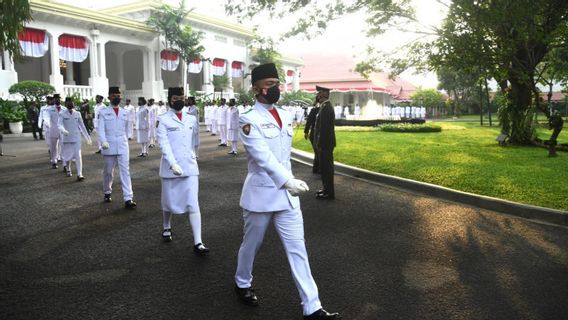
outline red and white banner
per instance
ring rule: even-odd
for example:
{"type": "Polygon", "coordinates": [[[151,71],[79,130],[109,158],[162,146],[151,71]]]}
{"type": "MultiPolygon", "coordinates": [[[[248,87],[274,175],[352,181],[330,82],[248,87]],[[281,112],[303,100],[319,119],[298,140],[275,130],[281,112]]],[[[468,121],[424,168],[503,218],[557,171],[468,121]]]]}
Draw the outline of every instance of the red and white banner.
{"type": "Polygon", "coordinates": [[[188,72],[191,73],[200,73],[202,69],[203,65],[203,62],[199,59],[195,59],[188,64],[188,72]]]}
{"type": "Polygon", "coordinates": [[[176,52],[168,50],[162,50],[161,53],[161,66],[162,70],[170,71],[174,71],[178,68],[179,64],[179,54],[176,52]]]}
{"type": "Polygon", "coordinates": [[[233,61],[235,62],[232,62],[231,74],[233,78],[239,78],[243,76],[244,67],[244,63],[237,61],[233,61]]]}
{"type": "Polygon", "coordinates": [[[215,58],[212,63],[212,74],[216,76],[220,76],[225,75],[226,72],[225,67],[226,61],[222,59],[216,58],[215,58]]]}
{"type": "Polygon", "coordinates": [[[67,61],[74,62],[83,62],[87,58],[89,50],[87,42],[85,37],[66,34],[62,34],[58,39],[59,47],[59,55],[60,59],[67,61]]]}
{"type": "Polygon", "coordinates": [[[23,56],[34,57],[40,57],[44,56],[47,51],[49,47],[49,40],[45,31],[43,30],[28,28],[24,28],[18,35],[19,40],[21,49],[21,53],[23,56]]]}
{"type": "Polygon", "coordinates": [[[293,81],[294,75],[294,71],[292,70],[287,70],[286,76],[285,81],[286,79],[286,83],[292,83],[293,81]]]}

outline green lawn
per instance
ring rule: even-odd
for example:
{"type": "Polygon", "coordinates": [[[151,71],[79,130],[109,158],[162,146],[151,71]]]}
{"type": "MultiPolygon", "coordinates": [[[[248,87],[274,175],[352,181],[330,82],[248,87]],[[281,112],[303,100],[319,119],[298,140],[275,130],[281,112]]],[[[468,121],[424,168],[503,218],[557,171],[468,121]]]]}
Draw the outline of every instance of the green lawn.
{"type": "MultiPolygon", "coordinates": [[[[546,149],[529,147],[499,147],[495,139],[499,132],[499,127],[479,127],[479,124],[467,122],[434,122],[444,129],[439,133],[395,133],[376,131],[352,132],[345,131],[340,127],[336,127],[337,147],[334,154],[336,161],[369,170],[439,185],[458,190],[500,198],[518,202],[568,211],[568,153],[560,152],[556,158],[548,158],[546,149]]],[[[299,133],[294,136],[294,147],[306,151],[312,151],[309,143],[299,133]]],[[[539,137],[545,139],[549,138],[551,130],[539,129],[539,137]]],[[[564,130],[559,137],[559,143],[568,143],[568,134],[564,130]]]]}

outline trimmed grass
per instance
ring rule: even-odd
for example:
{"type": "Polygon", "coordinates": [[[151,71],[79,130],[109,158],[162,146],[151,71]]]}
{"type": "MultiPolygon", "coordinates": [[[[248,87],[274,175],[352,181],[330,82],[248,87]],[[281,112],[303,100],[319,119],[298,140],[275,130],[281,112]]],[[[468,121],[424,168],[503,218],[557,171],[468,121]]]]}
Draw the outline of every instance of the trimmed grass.
{"type": "MultiPolygon", "coordinates": [[[[559,152],[557,157],[549,159],[547,149],[528,147],[499,147],[495,139],[499,132],[499,127],[480,127],[477,123],[461,122],[434,122],[443,128],[441,133],[399,133],[376,131],[364,131],[360,132],[336,131],[337,146],[333,155],[336,161],[373,171],[439,185],[454,189],[518,202],[568,211],[568,152],[559,152]]],[[[303,134],[294,134],[294,147],[308,152],[312,151],[309,141],[303,139],[303,134]]],[[[538,131],[540,139],[548,139],[551,132],[543,128],[538,131]]],[[[568,143],[568,134],[563,130],[559,138],[559,143],[568,143]]]]}

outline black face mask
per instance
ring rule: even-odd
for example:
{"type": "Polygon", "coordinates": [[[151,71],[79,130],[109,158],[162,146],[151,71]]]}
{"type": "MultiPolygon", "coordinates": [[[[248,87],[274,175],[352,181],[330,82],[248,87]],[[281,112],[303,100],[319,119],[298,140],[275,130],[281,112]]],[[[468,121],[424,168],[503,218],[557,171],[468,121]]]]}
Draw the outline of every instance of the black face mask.
{"type": "Polygon", "coordinates": [[[61,102],[60,104],[60,101],[55,101],[55,105],[60,106],[61,102]]]}
{"type": "Polygon", "coordinates": [[[180,100],[176,101],[175,101],[171,107],[175,110],[178,111],[182,110],[184,106],[184,101],[180,100]]]}
{"type": "Polygon", "coordinates": [[[146,105],[143,103],[138,103],[139,107],[140,106],[146,105]]]}
{"type": "Polygon", "coordinates": [[[279,86],[273,86],[268,89],[266,95],[261,94],[263,93],[258,94],[265,98],[268,103],[273,104],[277,102],[279,100],[280,96],[280,91],[278,87],[279,86]]]}
{"type": "Polygon", "coordinates": [[[111,104],[114,106],[118,106],[121,101],[121,98],[114,98],[111,100],[111,104]]]}

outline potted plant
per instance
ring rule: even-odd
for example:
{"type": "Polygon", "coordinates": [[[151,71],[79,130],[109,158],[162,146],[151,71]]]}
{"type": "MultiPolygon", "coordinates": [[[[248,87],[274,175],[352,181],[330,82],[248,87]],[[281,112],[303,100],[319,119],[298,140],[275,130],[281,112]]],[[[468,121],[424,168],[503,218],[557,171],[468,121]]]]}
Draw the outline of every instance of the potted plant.
{"type": "Polygon", "coordinates": [[[12,101],[4,100],[0,99],[0,116],[3,120],[9,124],[10,131],[15,134],[19,134],[23,132],[23,121],[26,120],[27,113],[24,107],[12,101]]]}

